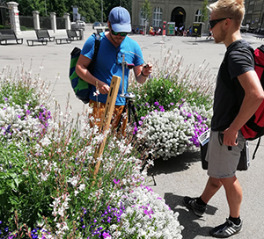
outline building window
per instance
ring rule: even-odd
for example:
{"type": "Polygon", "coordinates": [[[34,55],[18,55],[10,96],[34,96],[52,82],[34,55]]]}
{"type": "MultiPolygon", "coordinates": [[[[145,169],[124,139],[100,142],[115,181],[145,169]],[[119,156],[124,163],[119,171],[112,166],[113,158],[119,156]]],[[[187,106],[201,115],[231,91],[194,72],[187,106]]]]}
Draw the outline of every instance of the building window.
{"type": "Polygon", "coordinates": [[[202,14],[200,9],[199,8],[196,12],[195,17],[195,22],[201,22],[202,20],[202,14]]]}
{"type": "Polygon", "coordinates": [[[161,27],[162,25],[162,9],[160,7],[156,7],[154,8],[153,17],[153,27],[161,27]]]}

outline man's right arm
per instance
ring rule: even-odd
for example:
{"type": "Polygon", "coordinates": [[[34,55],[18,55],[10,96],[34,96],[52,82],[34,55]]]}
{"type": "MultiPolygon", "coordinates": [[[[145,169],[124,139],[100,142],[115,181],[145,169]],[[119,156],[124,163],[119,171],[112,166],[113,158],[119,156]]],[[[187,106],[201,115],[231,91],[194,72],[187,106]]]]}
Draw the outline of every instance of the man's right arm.
{"type": "Polygon", "coordinates": [[[241,85],[244,90],[245,94],[243,101],[237,116],[231,124],[229,128],[224,131],[224,142],[223,142],[225,145],[232,146],[236,145],[236,139],[238,132],[241,128],[251,117],[256,111],[261,103],[264,99],[264,94],[263,89],[260,83],[260,81],[255,71],[251,70],[237,77],[241,85]]]}
{"type": "Polygon", "coordinates": [[[93,85],[98,89],[101,94],[108,94],[110,87],[105,83],[99,80],[91,74],[89,70],[87,69],[92,60],[87,57],[86,57],[81,54],[76,65],[76,72],[79,77],[85,81],[93,85]]]}

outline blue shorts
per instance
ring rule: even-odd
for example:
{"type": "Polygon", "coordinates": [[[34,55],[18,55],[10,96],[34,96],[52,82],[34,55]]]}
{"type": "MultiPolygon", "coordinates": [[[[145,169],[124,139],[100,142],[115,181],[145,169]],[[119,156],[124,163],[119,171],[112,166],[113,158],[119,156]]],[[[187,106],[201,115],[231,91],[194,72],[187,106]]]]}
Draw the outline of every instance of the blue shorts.
{"type": "Polygon", "coordinates": [[[220,134],[220,132],[216,131],[211,131],[207,152],[205,160],[208,161],[208,170],[207,172],[210,177],[217,178],[227,178],[235,176],[235,175],[240,158],[241,152],[242,151],[245,144],[245,140],[240,130],[238,136],[237,141],[238,145],[236,146],[229,147],[225,145],[223,145],[222,140],[220,134]]]}

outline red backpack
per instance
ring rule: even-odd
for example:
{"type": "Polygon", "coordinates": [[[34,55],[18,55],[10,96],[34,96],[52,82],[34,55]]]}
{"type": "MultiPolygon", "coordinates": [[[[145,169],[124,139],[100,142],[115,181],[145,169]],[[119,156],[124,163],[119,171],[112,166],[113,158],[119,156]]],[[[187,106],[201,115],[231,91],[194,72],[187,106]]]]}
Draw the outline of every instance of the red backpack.
{"type": "MultiPolygon", "coordinates": [[[[264,101],[263,101],[255,113],[241,129],[241,131],[245,139],[249,140],[253,140],[259,138],[253,157],[253,159],[260,143],[260,137],[264,135],[264,101]]],[[[254,52],[255,66],[255,70],[261,82],[261,84],[264,90],[264,76],[263,72],[264,70],[264,45],[259,46],[261,47],[256,48],[254,52]]]]}

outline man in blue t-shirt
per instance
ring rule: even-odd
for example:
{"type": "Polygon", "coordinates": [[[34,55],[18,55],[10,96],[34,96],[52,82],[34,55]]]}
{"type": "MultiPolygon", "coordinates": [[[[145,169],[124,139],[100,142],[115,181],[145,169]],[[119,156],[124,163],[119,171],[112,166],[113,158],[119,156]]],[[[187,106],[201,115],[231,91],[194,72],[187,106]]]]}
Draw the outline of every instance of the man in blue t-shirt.
{"type": "Polygon", "coordinates": [[[87,68],[91,62],[94,52],[95,36],[90,36],[85,43],[76,66],[76,72],[81,78],[92,85],[92,89],[90,95],[90,100],[89,104],[93,109],[93,117],[98,121],[94,123],[100,126],[100,120],[103,113],[108,93],[109,93],[110,85],[113,75],[121,77],[121,83],[119,89],[115,106],[113,126],[116,127],[118,124],[126,102],[125,98],[120,96],[120,94],[127,93],[129,72],[129,67],[125,67],[124,76],[124,84],[122,77],[122,62],[126,62],[127,66],[132,66],[137,82],[144,83],[149,75],[152,71],[152,66],[149,64],[143,66],[144,62],[141,49],[137,42],[127,36],[128,33],[131,32],[131,21],[129,12],[124,7],[115,7],[110,12],[108,19],[108,23],[109,31],[101,33],[100,45],[99,48],[92,74],[87,68]]]}

